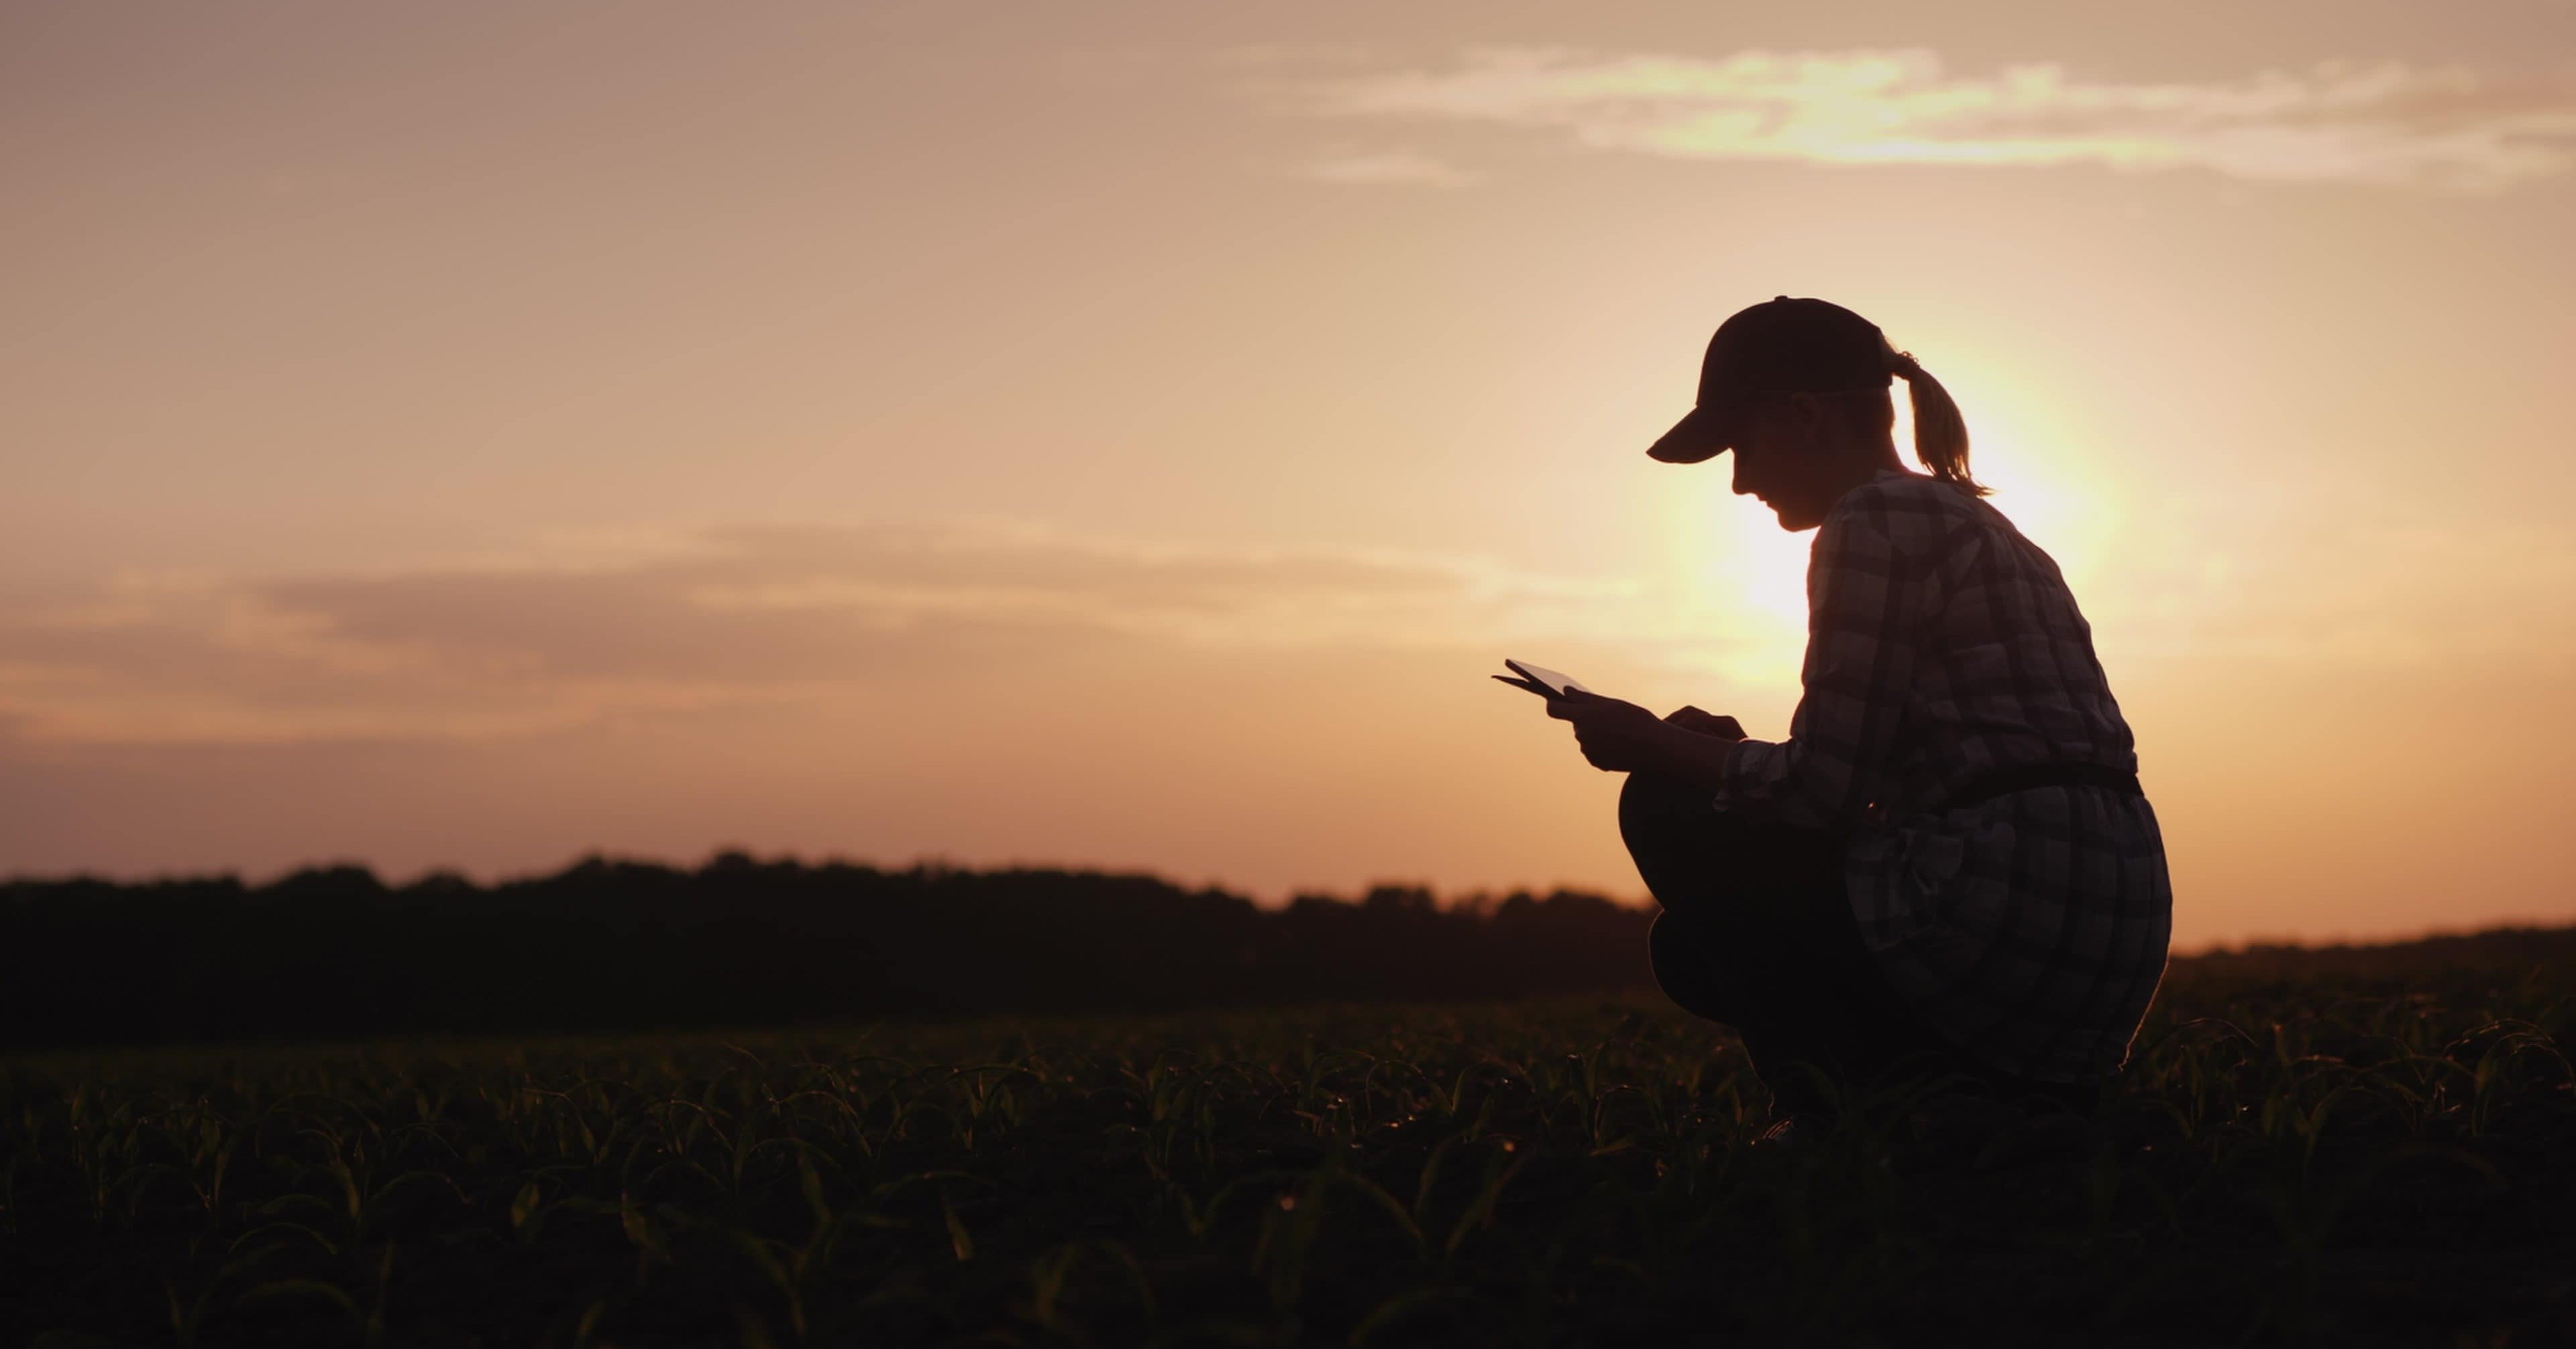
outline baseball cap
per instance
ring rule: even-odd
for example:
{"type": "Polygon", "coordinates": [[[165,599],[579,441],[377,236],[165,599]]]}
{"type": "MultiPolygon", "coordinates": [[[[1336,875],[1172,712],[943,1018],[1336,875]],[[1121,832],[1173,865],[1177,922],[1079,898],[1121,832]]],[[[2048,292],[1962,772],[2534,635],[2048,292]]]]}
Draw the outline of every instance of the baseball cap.
{"type": "Polygon", "coordinates": [[[1792,392],[1828,393],[1887,388],[1892,377],[1890,348],[1879,328],[1852,311],[1820,299],[1781,297],[1743,309],[1723,322],[1711,339],[1702,365],[1696,406],[1647,451],[1659,461],[1684,464],[1701,462],[1731,448],[1743,414],[1765,395],[1792,392]]]}

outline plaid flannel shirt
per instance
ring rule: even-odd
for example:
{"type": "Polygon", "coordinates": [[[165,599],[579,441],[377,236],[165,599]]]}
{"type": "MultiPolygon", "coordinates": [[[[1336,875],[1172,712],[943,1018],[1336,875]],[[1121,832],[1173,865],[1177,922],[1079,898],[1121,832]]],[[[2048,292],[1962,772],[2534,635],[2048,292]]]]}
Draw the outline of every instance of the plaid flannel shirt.
{"type": "Polygon", "coordinates": [[[2134,743],[2091,645],[2090,629],[2053,561],[1982,500],[1935,479],[1889,470],[1843,496],[1816,534],[1809,569],[1810,635],[1802,677],[1805,692],[1785,741],[1743,740],[1728,753],[1716,803],[1845,836],[1845,888],[1864,940],[1897,991],[1946,1037],[2000,1069],[2052,1081],[2086,1081],[2117,1069],[2162,975],[2170,936],[2170,887],[2157,820],[2145,799],[2097,786],[2034,787],[1944,810],[1939,805],[1989,770],[2039,764],[2086,764],[2135,771],[2134,743]]]}

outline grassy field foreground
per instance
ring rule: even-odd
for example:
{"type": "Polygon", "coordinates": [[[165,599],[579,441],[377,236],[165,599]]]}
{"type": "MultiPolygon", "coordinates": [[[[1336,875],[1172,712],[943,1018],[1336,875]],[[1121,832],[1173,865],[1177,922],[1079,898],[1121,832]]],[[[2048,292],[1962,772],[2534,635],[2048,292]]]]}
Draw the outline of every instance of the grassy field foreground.
{"type": "Polygon", "coordinates": [[[2576,1114],[2567,1059],[2576,970],[2313,974],[2293,980],[2250,966],[2176,970],[2119,1090],[2100,1113],[1979,1131],[1891,1108],[1804,1147],[1757,1146],[1768,1103],[1730,1038],[1652,1002],[1317,1010],[1081,1023],[1012,1022],[749,1036],[30,1056],[6,1064],[0,1334],[13,1343],[413,1345],[2116,1343],[2550,1344],[2576,1338],[2576,1114]]]}

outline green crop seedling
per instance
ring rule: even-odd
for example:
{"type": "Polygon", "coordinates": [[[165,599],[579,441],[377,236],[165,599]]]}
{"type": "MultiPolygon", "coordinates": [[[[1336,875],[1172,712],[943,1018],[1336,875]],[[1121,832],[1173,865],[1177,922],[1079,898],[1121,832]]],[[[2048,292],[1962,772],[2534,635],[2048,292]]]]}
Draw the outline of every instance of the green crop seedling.
{"type": "Polygon", "coordinates": [[[1164,1344],[1575,1345],[1722,1343],[2549,1343],[2569,1334],[2576,1228],[2576,1111],[2566,1054],[2576,970],[2292,968],[2250,959],[2177,964],[2125,1078],[2095,1113],[1944,1124],[1924,1100],[1862,1101],[1838,1128],[1797,1146],[1759,1144],[1768,1103],[1729,1036],[1650,1001],[1309,1009],[1164,1019],[1009,1021],[748,1035],[37,1054],[8,1062],[0,1227],[7,1343],[230,1345],[1164,1344]]]}

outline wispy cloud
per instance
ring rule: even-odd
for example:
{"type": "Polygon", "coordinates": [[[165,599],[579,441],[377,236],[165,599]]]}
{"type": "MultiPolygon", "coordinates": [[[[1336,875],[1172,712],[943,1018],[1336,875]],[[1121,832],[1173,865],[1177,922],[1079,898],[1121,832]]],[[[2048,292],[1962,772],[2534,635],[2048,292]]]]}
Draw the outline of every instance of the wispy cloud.
{"type": "Polygon", "coordinates": [[[1413,648],[1490,640],[1498,632],[1590,630],[1620,585],[1526,574],[1476,559],[1353,550],[1210,550],[996,527],[714,530],[664,554],[613,565],[533,563],[375,576],[240,580],[133,579],[75,594],[0,596],[0,725],[37,740],[100,744],[232,744],[346,740],[485,739],[552,732],[620,717],[805,698],[835,690],[933,687],[964,673],[1122,647],[1144,660],[1152,649],[1413,648]]]}
{"type": "Polygon", "coordinates": [[[2017,65],[1986,76],[1952,74],[1931,51],[1743,52],[1716,59],[1669,55],[1604,56],[1559,50],[1475,50],[1449,69],[1381,73],[1314,84],[1308,107],[1327,114],[1490,123],[1562,131],[1595,149],[1690,159],[1987,166],[2105,165],[2130,171],[2197,167],[2241,178],[2491,191],[2565,172],[2576,160],[2576,84],[2494,79],[2464,68],[2340,62],[2206,83],[2120,83],[2081,79],[2057,64],[2017,65]]]}
{"type": "MultiPolygon", "coordinates": [[[[1794,679],[1802,625],[1748,607],[1743,575],[1702,590],[1663,579],[1538,574],[1474,556],[1340,548],[1206,548],[994,524],[857,529],[717,529],[603,558],[592,549],[393,574],[252,579],[140,577],[55,593],[0,592],[0,742],[145,746],[498,741],[635,721],[873,698],[953,699],[958,682],[1081,663],[1130,670],[1174,659],[1272,660],[1382,655],[1604,652],[1780,690],[1794,679]]],[[[2344,671],[2460,660],[2500,667],[2576,659],[2576,551],[2552,536],[2375,529],[2275,538],[2275,547],[2246,547],[2242,530],[2168,541],[2169,568],[2137,559],[2084,596],[2125,649],[2184,660],[2322,661],[2344,671]],[[2443,578],[2488,577],[2471,599],[2443,578]]]]}
{"type": "Polygon", "coordinates": [[[1324,182],[1349,185],[1402,186],[1456,188],[1475,182],[1475,176],[1442,160],[1409,150],[1327,156],[1309,162],[1298,169],[1301,176],[1324,182]]]}

